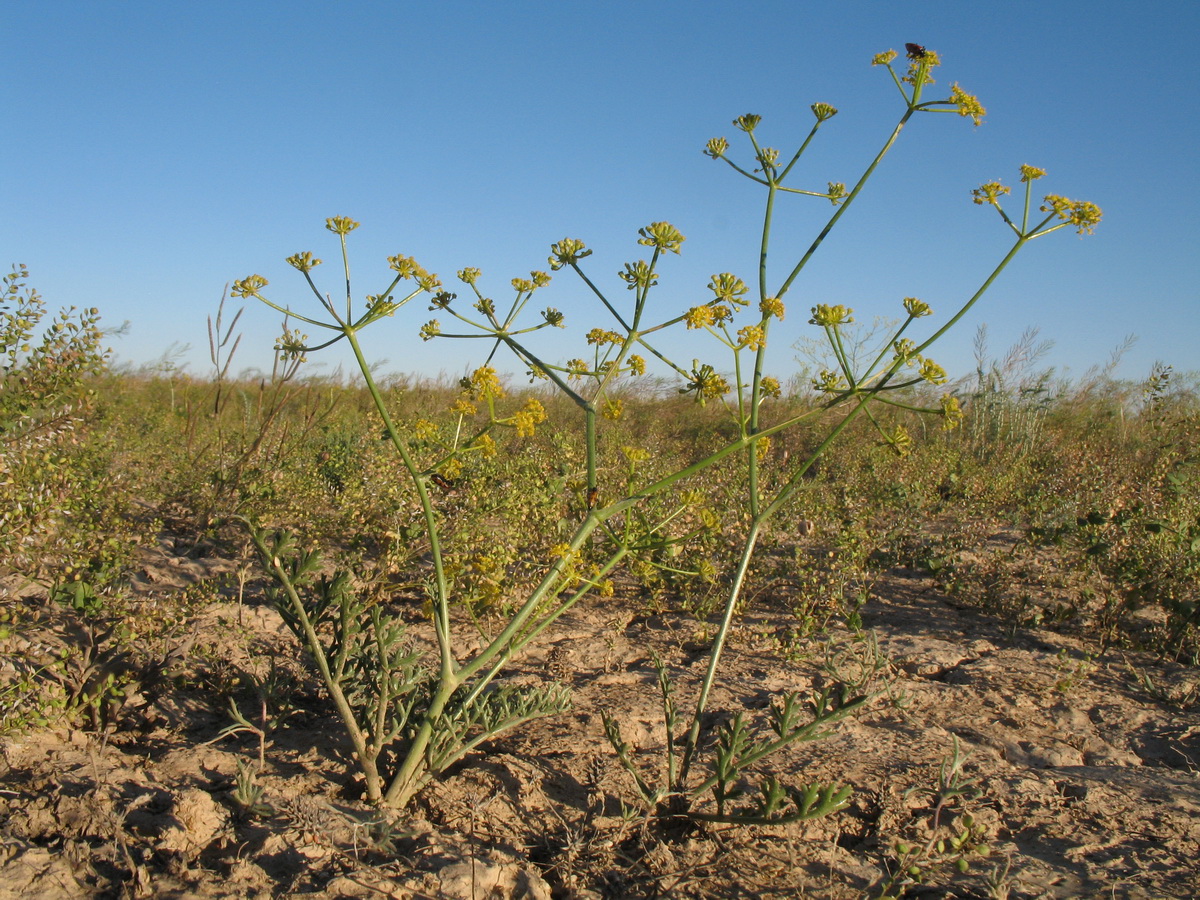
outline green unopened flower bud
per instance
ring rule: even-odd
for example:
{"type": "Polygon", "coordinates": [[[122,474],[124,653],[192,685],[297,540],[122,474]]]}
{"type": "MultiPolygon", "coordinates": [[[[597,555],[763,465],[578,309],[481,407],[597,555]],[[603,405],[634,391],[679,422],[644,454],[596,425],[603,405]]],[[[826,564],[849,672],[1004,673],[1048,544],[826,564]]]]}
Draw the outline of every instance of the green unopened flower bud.
{"type": "Polygon", "coordinates": [[[367,295],[366,300],[366,305],[367,309],[375,314],[375,318],[383,316],[393,316],[398,306],[393,301],[392,297],[383,297],[375,295],[367,295]]]}
{"type": "Polygon", "coordinates": [[[712,274],[708,287],[715,295],[718,300],[738,303],[744,305],[745,301],[738,300],[748,292],[748,288],[742,279],[731,273],[712,274]]]}
{"type": "Polygon", "coordinates": [[[836,305],[820,304],[812,308],[812,317],[808,323],[826,327],[853,323],[852,309],[840,304],[836,305]]]}
{"type": "Polygon", "coordinates": [[[481,270],[473,267],[467,267],[457,272],[457,277],[463,282],[469,285],[475,284],[481,275],[481,270]]]}
{"type": "Polygon", "coordinates": [[[903,301],[903,305],[906,311],[911,317],[916,318],[927,316],[932,314],[932,310],[925,302],[913,297],[906,297],[903,301]]]}
{"type": "Polygon", "coordinates": [[[668,251],[679,254],[681,245],[686,239],[674,226],[666,222],[655,222],[639,230],[640,237],[637,244],[655,247],[662,251],[668,251]]]}
{"type": "Polygon", "coordinates": [[[308,336],[299,332],[300,331],[285,328],[273,347],[285,361],[296,361],[302,363],[306,361],[305,353],[307,349],[305,345],[308,336]]]}
{"type": "Polygon", "coordinates": [[[286,259],[287,263],[302,272],[307,272],[316,266],[321,264],[322,260],[318,258],[313,258],[311,252],[305,252],[295,254],[286,259]]]}
{"type": "Polygon", "coordinates": [[[326,219],[326,228],[335,234],[346,235],[358,227],[360,223],[353,220],[348,217],[340,216],[326,219]]]}
{"type": "Polygon", "coordinates": [[[255,274],[239,281],[235,281],[231,290],[231,294],[235,297],[252,296],[268,284],[268,280],[262,276],[255,274]]]}
{"type": "Polygon", "coordinates": [[[451,292],[445,291],[440,291],[432,298],[430,309],[444,309],[448,308],[451,302],[455,299],[457,295],[451,292]]]}
{"type": "Polygon", "coordinates": [[[514,289],[519,293],[533,292],[534,285],[531,280],[519,278],[514,278],[511,282],[514,289]]]}
{"type": "Polygon", "coordinates": [[[834,206],[838,205],[848,196],[848,192],[844,183],[839,183],[829,182],[826,196],[834,206]]]}
{"type": "Polygon", "coordinates": [[[819,102],[811,105],[810,107],[818,122],[823,122],[831,118],[837,114],[838,110],[830,104],[819,102]]]}
{"type": "Polygon", "coordinates": [[[483,297],[478,300],[473,306],[477,311],[486,316],[492,316],[495,312],[495,306],[494,302],[491,298],[483,297]]]}
{"type": "Polygon", "coordinates": [[[927,358],[922,360],[919,376],[924,380],[932,384],[943,384],[949,379],[943,367],[932,360],[927,358]]]}
{"type": "Polygon", "coordinates": [[[390,268],[397,272],[401,277],[407,279],[419,274],[424,273],[424,269],[418,264],[414,258],[401,255],[386,257],[390,268]]]}
{"type": "Polygon", "coordinates": [[[551,256],[548,261],[550,267],[554,272],[566,265],[573,265],[581,259],[591,255],[592,251],[585,248],[585,244],[581,240],[566,238],[552,245],[551,256]]]}
{"type": "Polygon", "coordinates": [[[709,140],[705,146],[704,154],[714,159],[722,158],[728,149],[728,142],[726,138],[722,137],[718,137],[709,140]]]}
{"type": "Polygon", "coordinates": [[[564,316],[562,312],[555,308],[549,307],[541,313],[545,321],[549,324],[556,327],[565,327],[563,324],[564,316]]]}
{"type": "Polygon", "coordinates": [[[948,431],[957,428],[961,423],[964,417],[958,399],[950,394],[945,394],[941,399],[942,414],[945,419],[943,429],[948,431]]]}
{"type": "Polygon", "coordinates": [[[657,284],[657,276],[644,260],[640,260],[635,263],[626,263],[623,271],[617,273],[620,278],[626,282],[630,290],[640,288],[645,289],[657,284]]]}
{"type": "Polygon", "coordinates": [[[884,440],[899,456],[906,456],[911,452],[913,445],[913,440],[911,436],[908,432],[902,425],[898,425],[891,433],[884,433],[884,440]]]}
{"type": "Polygon", "coordinates": [[[761,121],[761,116],[753,114],[748,114],[737,117],[733,121],[732,125],[747,133],[752,133],[761,121]]]}
{"type": "Polygon", "coordinates": [[[442,286],[442,282],[436,274],[425,272],[422,269],[422,273],[417,278],[417,284],[424,291],[432,293],[442,286]]]}
{"type": "Polygon", "coordinates": [[[440,334],[440,324],[438,320],[432,319],[420,328],[419,335],[422,341],[428,341],[440,334]]]}
{"type": "Polygon", "coordinates": [[[828,370],[822,370],[818,378],[812,381],[814,390],[824,393],[835,393],[845,389],[847,384],[840,373],[835,372],[828,370]]]}
{"type": "Polygon", "coordinates": [[[764,169],[773,168],[776,166],[779,156],[779,152],[776,148],[766,147],[761,149],[757,156],[758,160],[764,169]]]}

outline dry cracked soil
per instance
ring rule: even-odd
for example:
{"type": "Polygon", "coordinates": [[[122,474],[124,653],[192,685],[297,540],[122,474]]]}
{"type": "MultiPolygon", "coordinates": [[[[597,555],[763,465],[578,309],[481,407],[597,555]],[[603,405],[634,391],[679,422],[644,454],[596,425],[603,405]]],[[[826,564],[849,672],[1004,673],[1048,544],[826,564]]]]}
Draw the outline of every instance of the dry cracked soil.
{"type": "MultiPolygon", "coordinates": [[[[245,898],[407,898],[796,897],[851,898],[876,896],[897,867],[897,842],[932,848],[934,822],[951,834],[969,813],[979,836],[964,873],[930,848],[919,879],[896,887],[897,897],[1180,898],[1200,896],[1200,711],[1195,702],[1195,672],[1111,650],[1099,657],[1085,635],[1011,626],[948,598],[924,575],[898,568],[882,575],[862,613],[863,633],[825,634],[806,642],[780,641],[791,623],[786,604],[754,603],[736,626],[712,703],[712,724],[738,709],[759,720],[775,695],[820,685],[833,667],[875,666],[879,698],[824,739],[789,748],[771,767],[792,782],[835,781],[855,788],[849,807],[829,817],[783,826],[708,825],[663,830],[640,813],[631,784],[605,739],[602,713],[616,717],[645,770],[653,773],[665,741],[653,653],[670,668],[681,710],[689,708],[707,661],[705,622],[673,612],[650,614],[620,599],[596,599],[577,607],[512,669],[512,682],[560,679],[574,691],[572,709],[496,739],[424,793],[404,815],[386,816],[364,805],[346,763],[347,750],[291,635],[271,608],[235,598],[194,607],[175,631],[182,636],[168,674],[142,680],[104,728],[30,728],[0,740],[0,900],[60,900],[82,897],[245,898]],[[262,714],[248,676],[276,680],[266,743],[250,733],[227,734],[229,695],[252,723],[262,714]],[[937,786],[957,748],[962,790],[936,803],[937,786]],[[256,772],[256,802],[238,801],[238,772],[256,772]]],[[[233,562],[175,552],[168,543],[149,557],[135,590],[142,610],[169,609],[174,591],[229,574],[233,562]]],[[[0,655],[8,676],[82,637],[49,612],[3,638],[0,655]]],[[[8,598],[35,608],[38,597],[8,598]]]]}

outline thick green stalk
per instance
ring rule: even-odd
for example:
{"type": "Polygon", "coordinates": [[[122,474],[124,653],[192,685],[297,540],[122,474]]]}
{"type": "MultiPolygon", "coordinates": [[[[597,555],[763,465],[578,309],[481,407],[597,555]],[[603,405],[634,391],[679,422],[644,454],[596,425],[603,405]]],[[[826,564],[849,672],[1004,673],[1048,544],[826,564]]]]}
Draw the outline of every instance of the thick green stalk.
{"type": "Polygon", "coordinates": [[[762,518],[755,518],[751,523],[726,604],[722,620],[710,651],[709,662],[701,688],[691,726],[685,740],[679,774],[679,783],[668,786],[674,791],[680,788],[686,779],[699,742],[703,711],[707,704],[744,581],[751,562],[763,522],[762,518]]]}
{"type": "Polygon", "coordinates": [[[448,589],[443,562],[436,514],[430,496],[417,466],[400,437],[358,342],[356,331],[348,325],[344,330],[374,403],[391,441],[409,472],[422,507],[434,567],[436,595],[433,599],[435,620],[440,653],[441,681],[453,681],[456,666],[451,645],[448,589]]]}

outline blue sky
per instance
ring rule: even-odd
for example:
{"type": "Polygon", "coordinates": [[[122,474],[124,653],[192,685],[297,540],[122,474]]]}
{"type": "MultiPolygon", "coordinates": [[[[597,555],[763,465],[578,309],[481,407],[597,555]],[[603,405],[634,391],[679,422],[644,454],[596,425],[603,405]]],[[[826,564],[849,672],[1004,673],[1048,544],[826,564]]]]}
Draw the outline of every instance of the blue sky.
{"type": "MultiPolygon", "coordinates": [[[[723,134],[749,160],[729,120],[741,113],[761,114],[760,140],[787,153],[807,134],[815,100],[839,107],[789,184],[820,189],[829,181],[854,182],[903,111],[899,95],[871,55],[915,40],[940,53],[937,93],[958,82],[989,108],[981,128],[955,115],[919,115],[789,295],[787,319],[772,332],[773,372],[788,376],[813,303],[844,303],[862,319],[898,313],[900,298],[917,295],[945,316],[974,290],[1012,243],[995,212],[971,204],[969,190],[990,179],[1014,184],[1023,162],[1048,169],[1043,191],[1096,202],[1106,214],[1095,236],[1079,240],[1070,229],[1031,243],[960,329],[929,353],[955,375],[971,371],[974,329],[986,321],[996,355],[1032,326],[1056,345],[1046,362],[1080,375],[1131,334],[1139,336],[1119,374],[1142,378],[1156,359],[1186,371],[1200,368],[1196,143],[1200,108],[1193,60],[1200,5],[1193,2],[887,2],[461,2],[46,2],[8,3],[3,24],[6,70],[0,93],[9,122],[0,155],[3,261],[28,264],[33,282],[52,305],[98,306],[111,326],[129,320],[129,333],[112,341],[119,359],[142,364],[186,343],[189,372],[207,372],[206,315],[215,311],[225,283],[255,272],[271,279],[271,297],[313,311],[301,277],[282,261],[302,249],[326,259],[318,280],[338,295],[337,240],[322,228],[327,216],[349,215],[363,224],[350,238],[356,295],[378,292],[387,282],[386,255],[412,255],[465,296],[452,275],[466,265],[483,269],[483,290],[505,306],[511,278],[545,267],[549,244],[570,235],[594,248],[587,271],[618,302],[628,297],[615,272],[643,255],[636,229],[665,218],[687,235],[682,256],[665,261],[654,307],[663,318],[704,300],[710,274],[754,275],[763,197],[761,189],[701,154],[706,139],[723,134]]],[[[416,329],[433,314],[418,301],[362,335],[368,354],[391,370],[457,376],[487,351],[482,342],[419,342],[416,329]]],[[[564,310],[569,328],[540,349],[557,361],[580,355],[587,328],[610,325],[582,285],[561,272],[534,300],[564,310]]],[[[776,213],[775,280],[791,250],[804,248],[830,215],[827,201],[787,197],[776,213]]],[[[234,369],[267,365],[280,316],[258,305],[243,315],[244,338],[234,369]]],[[[671,353],[728,364],[693,334],[668,343],[671,353]]],[[[346,357],[333,353],[312,358],[332,369],[346,357]]]]}

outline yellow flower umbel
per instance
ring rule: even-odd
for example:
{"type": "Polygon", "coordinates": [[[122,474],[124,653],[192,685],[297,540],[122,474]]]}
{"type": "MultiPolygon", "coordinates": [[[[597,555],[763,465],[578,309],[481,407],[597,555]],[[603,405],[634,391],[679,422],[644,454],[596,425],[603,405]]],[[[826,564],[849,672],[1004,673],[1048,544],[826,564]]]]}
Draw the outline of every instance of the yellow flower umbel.
{"type": "Polygon", "coordinates": [[[738,331],[739,346],[744,347],[752,351],[757,351],[765,345],[765,334],[763,329],[758,326],[746,326],[738,331]]]}
{"type": "Polygon", "coordinates": [[[980,125],[983,118],[986,114],[986,110],[976,96],[969,94],[962,90],[956,82],[951,89],[951,100],[958,109],[959,116],[971,117],[976,126],[980,125]]]}
{"type": "Polygon", "coordinates": [[[942,414],[945,420],[943,425],[943,429],[948,431],[957,428],[961,423],[963,419],[963,414],[958,399],[952,395],[946,394],[941,399],[941,404],[942,414]]]}
{"type": "Polygon", "coordinates": [[[1078,234],[1093,234],[1102,217],[1102,211],[1097,205],[1088,201],[1073,201],[1059,195],[1046,195],[1041,211],[1053,211],[1055,215],[1076,228],[1078,234]]]}
{"type": "Polygon", "coordinates": [[[982,185],[979,188],[972,190],[973,202],[977,205],[989,204],[999,208],[999,197],[1012,193],[1010,188],[998,182],[990,182],[982,185]]]}
{"type": "Polygon", "coordinates": [[[543,406],[536,398],[530,398],[526,403],[523,409],[512,416],[511,421],[519,437],[530,437],[534,435],[536,425],[542,423],[548,418],[543,406]]]}
{"type": "Polygon", "coordinates": [[[483,397],[499,398],[505,395],[504,388],[500,382],[495,369],[489,366],[482,366],[474,371],[469,377],[462,379],[460,384],[465,394],[473,400],[483,397]]]}
{"type": "Polygon", "coordinates": [[[767,297],[760,302],[760,311],[764,318],[774,317],[780,320],[785,319],[785,304],[777,297],[767,297]]]}

